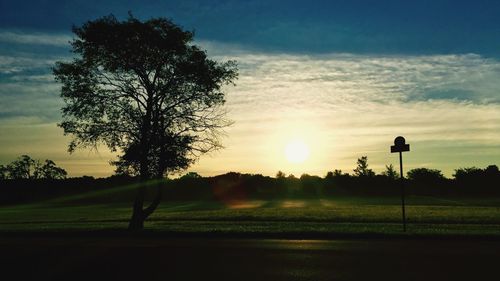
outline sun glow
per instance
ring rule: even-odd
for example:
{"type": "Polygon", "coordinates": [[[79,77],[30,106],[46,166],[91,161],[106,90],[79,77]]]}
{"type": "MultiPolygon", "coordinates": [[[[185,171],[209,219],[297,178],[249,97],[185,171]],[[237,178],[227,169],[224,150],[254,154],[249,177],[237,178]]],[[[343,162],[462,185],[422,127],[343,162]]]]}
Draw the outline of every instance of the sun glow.
{"type": "Polygon", "coordinates": [[[309,157],[310,151],[309,153],[309,148],[303,141],[299,140],[293,140],[286,145],[285,150],[285,155],[288,161],[295,164],[299,164],[304,162],[309,157]]]}

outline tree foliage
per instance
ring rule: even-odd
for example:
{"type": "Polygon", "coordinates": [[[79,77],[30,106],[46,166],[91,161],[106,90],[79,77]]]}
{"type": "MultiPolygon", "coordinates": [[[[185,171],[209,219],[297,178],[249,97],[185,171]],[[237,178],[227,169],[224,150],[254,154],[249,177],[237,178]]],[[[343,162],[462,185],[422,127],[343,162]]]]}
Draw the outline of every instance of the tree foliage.
{"type": "Polygon", "coordinates": [[[286,174],[284,172],[280,171],[277,172],[275,177],[278,179],[282,179],[286,178],[286,174]]]}
{"type": "Polygon", "coordinates": [[[185,179],[198,179],[203,177],[196,172],[189,172],[187,173],[180,178],[185,179]]]}
{"type": "Polygon", "coordinates": [[[417,168],[410,170],[407,172],[407,176],[409,180],[420,182],[429,182],[429,183],[433,182],[438,182],[444,180],[445,178],[441,171],[436,169],[422,168],[417,168]]]}
{"type": "Polygon", "coordinates": [[[353,170],[355,176],[367,177],[371,177],[375,176],[375,174],[373,170],[368,168],[368,160],[367,156],[363,156],[360,158],[358,158],[357,163],[357,167],[353,170]]]}
{"type": "Polygon", "coordinates": [[[476,180],[483,176],[483,169],[482,169],[475,167],[468,167],[466,168],[462,168],[456,169],[454,174],[452,175],[455,179],[463,181],[464,180],[471,180],[469,179],[476,180]]]}
{"type": "Polygon", "coordinates": [[[382,175],[394,180],[398,178],[398,174],[396,170],[395,170],[393,165],[391,164],[385,166],[386,170],[382,172],[382,175]]]}
{"type": "Polygon", "coordinates": [[[58,62],[53,70],[56,79],[62,83],[61,95],[64,100],[62,127],[65,133],[74,136],[68,150],[73,151],[78,147],[94,147],[103,143],[112,150],[122,152],[116,163],[118,172],[140,175],[143,179],[161,177],[165,174],[186,168],[201,154],[222,147],[219,138],[222,129],[230,123],[225,117],[223,85],[233,83],[237,76],[236,64],[232,61],[220,63],[207,58],[206,52],[191,44],[194,33],[183,30],[169,20],[162,18],[155,18],[143,22],[130,15],[126,21],[120,21],[111,15],[72,28],[76,38],[70,43],[76,56],[72,62],[58,62]]]}
{"type": "Polygon", "coordinates": [[[489,188],[493,190],[498,188],[500,180],[500,172],[497,165],[490,165],[483,169],[475,167],[460,168],[455,170],[453,176],[456,181],[461,187],[474,186],[481,186],[481,188],[489,188]]]}
{"type": "Polygon", "coordinates": [[[41,165],[37,173],[40,178],[49,179],[62,179],[66,177],[67,176],[67,172],[63,169],[57,166],[54,162],[54,161],[46,159],[43,165],[41,165]]]}
{"type": "Polygon", "coordinates": [[[64,169],[57,166],[52,160],[46,159],[43,163],[39,160],[32,159],[29,155],[22,155],[17,159],[13,161],[9,164],[5,166],[0,166],[0,179],[63,179],[67,177],[67,173],[64,169]]]}

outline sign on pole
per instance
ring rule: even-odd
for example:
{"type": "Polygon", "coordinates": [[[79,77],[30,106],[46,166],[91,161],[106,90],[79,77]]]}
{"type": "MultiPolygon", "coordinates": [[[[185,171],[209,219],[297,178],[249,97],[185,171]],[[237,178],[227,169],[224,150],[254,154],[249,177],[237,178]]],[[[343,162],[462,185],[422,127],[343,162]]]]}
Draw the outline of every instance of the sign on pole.
{"type": "Polygon", "coordinates": [[[410,145],[405,143],[405,138],[401,136],[399,136],[395,138],[393,147],[392,145],[391,148],[391,153],[399,153],[400,166],[401,186],[401,195],[402,211],[402,215],[403,231],[406,232],[406,226],[405,205],[405,197],[404,178],[403,171],[402,152],[410,151],[410,145]]]}

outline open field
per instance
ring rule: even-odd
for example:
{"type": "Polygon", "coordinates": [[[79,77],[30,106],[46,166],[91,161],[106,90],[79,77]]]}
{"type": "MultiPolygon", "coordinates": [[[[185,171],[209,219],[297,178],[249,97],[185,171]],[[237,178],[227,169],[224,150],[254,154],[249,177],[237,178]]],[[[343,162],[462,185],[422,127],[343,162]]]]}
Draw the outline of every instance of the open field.
{"type": "MultiPolygon", "coordinates": [[[[146,230],[175,234],[193,233],[204,234],[221,234],[274,235],[314,237],[333,234],[344,235],[401,235],[401,209],[399,198],[364,198],[344,197],[335,199],[294,200],[265,201],[261,200],[224,202],[167,202],[162,204],[146,223],[146,230]]],[[[81,231],[96,231],[101,230],[118,231],[127,227],[127,221],[130,215],[130,206],[125,204],[93,205],[78,205],[46,202],[36,204],[0,207],[0,232],[81,231]]],[[[442,199],[427,197],[409,197],[407,209],[408,229],[407,235],[472,235],[500,237],[500,200],[442,199]]]]}

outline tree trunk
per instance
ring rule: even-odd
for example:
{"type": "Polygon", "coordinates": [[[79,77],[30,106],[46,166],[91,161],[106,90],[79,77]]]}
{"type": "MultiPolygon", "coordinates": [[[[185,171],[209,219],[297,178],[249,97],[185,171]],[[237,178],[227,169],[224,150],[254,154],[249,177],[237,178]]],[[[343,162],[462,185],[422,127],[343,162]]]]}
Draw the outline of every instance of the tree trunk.
{"type": "Polygon", "coordinates": [[[141,151],[140,158],[140,182],[134,202],[132,216],[129,223],[128,229],[132,231],[139,231],[143,229],[144,225],[144,220],[146,219],[143,208],[145,195],[145,191],[147,184],[148,180],[150,180],[149,174],[148,157],[149,150],[150,146],[150,131],[151,113],[152,105],[149,98],[148,99],[146,113],[143,120],[141,131],[140,147],[141,151]]]}
{"type": "Polygon", "coordinates": [[[134,210],[133,213],[132,218],[130,219],[128,228],[129,230],[134,232],[141,231],[144,227],[144,221],[141,210],[140,212],[139,210],[138,212],[134,210]]]}
{"type": "Polygon", "coordinates": [[[151,215],[156,209],[160,203],[162,198],[162,181],[159,181],[157,184],[157,192],[155,197],[149,206],[145,209],[144,208],[143,214],[145,218],[143,219],[145,219],[151,215]]]}
{"type": "Polygon", "coordinates": [[[129,223],[128,229],[131,231],[141,231],[144,227],[144,222],[156,209],[161,201],[162,195],[162,183],[160,180],[157,184],[157,192],[155,197],[151,203],[147,208],[143,208],[144,204],[145,190],[146,186],[144,180],[140,186],[139,185],[134,203],[132,216],[129,223]]]}
{"type": "Polygon", "coordinates": [[[129,223],[128,229],[132,231],[138,231],[143,229],[144,223],[143,206],[144,202],[145,190],[145,181],[142,181],[139,186],[137,192],[134,202],[132,216],[129,223]]]}

